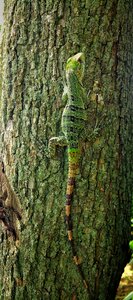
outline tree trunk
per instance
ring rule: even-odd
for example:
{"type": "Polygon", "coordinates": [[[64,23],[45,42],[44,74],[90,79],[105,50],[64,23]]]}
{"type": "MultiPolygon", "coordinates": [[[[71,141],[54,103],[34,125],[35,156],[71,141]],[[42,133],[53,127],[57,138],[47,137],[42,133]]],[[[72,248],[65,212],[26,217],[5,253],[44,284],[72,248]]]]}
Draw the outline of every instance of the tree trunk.
{"type": "Polygon", "coordinates": [[[0,260],[1,264],[0,281],[1,299],[30,299],[34,300],[39,299],[66,300],[71,299],[111,300],[115,299],[116,290],[124,267],[128,260],[128,244],[130,236],[130,210],[132,190],[133,140],[132,114],[133,110],[132,97],[133,75],[133,1],[100,0],[94,1],[35,0],[33,1],[5,0],[5,21],[3,39],[3,80],[2,103],[2,127],[1,150],[7,178],[14,192],[18,196],[22,209],[22,216],[19,246],[13,239],[5,234],[5,229],[1,226],[0,260]],[[89,94],[86,104],[88,119],[86,127],[88,138],[84,141],[82,146],[83,150],[80,164],[80,174],[77,178],[72,208],[73,222],[73,231],[77,252],[82,262],[82,270],[91,290],[91,294],[86,290],[73,262],[71,250],[68,243],[64,220],[65,193],[67,177],[67,150],[59,149],[56,161],[49,158],[48,141],[53,136],[59,136],[61,129],[60,125],[63,106],[62,100],[63,84],[65,80],[65,65],[67,58],[78,52],[84,52],[86,57],[86,64],[84,85],[89,94]]]}

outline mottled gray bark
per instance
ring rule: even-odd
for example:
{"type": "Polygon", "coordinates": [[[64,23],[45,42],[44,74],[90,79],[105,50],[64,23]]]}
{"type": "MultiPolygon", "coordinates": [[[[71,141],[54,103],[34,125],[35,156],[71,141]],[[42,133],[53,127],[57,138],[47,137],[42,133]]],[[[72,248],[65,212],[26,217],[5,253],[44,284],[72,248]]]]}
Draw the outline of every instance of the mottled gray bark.
{"type": "MultiPolygon", "coordinates": [[[[2,85],[2,55],[1,51],[2,53],[1,48],[1,41],[0,43],[0,75],[1,73],[0,82],[0,99],[1,99],[2,85]]],[[[1,102],[0,101],[0,103],[1,103],[1,102]]]]}
{"type": "Polygon", "coordinates": [[[2,136],[1,149],[8,179],[19,198],[23,209],[23,219],[21,223],[20,244],[16,246],[12,240],[6,239],[1,227],[0,262],[1,267],[0,278],[0,289],[1,299],[30,299],[34,300],[39,299],[74,299],[113,300],[124,267],[128,259],[128,243],[130,236],[130,209],[132,189],[133,135],[132,119],[133,113],[132,95],[133,77],[133,5],[131,0],[116,1],[104,0],[91,1],[64,0],[33,0],[5,0],[4,49],[4,74],[2,104],[2,136]],[[80,174],[77,179],[73,204],[74,237],[76,242],[77,251],[82,261],[82,266],[86,279],[89,283],[93,295],[92,299],[85,289],[72,259],[71,251],[68,244],[66,231],[64,223],[64,213],[65,193],[67,174],[67,149],[58,151],[57,160],[50,160],[48,153],[48,141],[50,137],[59,135],[61,117],[63,106],[61,99],[63,88],[65,62],[67,58],[79,51],[84,51],[86,58],[86,66],[84,83],[86,90],[91,92],[86,102],[88,118],[87,128],[88,132],[88,138],[83,145],[83,154],[81,158],[80,174]],[[97,135],[90,135],[96,127],[97,135]]]}

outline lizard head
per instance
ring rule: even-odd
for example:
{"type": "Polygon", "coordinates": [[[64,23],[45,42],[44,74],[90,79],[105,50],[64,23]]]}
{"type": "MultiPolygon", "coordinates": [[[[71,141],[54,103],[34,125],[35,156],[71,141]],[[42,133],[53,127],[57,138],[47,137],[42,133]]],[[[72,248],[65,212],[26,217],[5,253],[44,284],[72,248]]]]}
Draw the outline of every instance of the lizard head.
{"type": "Polygon", "coordinates": [[[74,72],[78,78],[78,79],[81,83],[84,75],[85,63],[85,57],[83,53],[81,52],[82,53],[77,53],[77,54],[71,57],[67,60],[66,67],[66,73],[68,74],[70,72],[74,72]]]}

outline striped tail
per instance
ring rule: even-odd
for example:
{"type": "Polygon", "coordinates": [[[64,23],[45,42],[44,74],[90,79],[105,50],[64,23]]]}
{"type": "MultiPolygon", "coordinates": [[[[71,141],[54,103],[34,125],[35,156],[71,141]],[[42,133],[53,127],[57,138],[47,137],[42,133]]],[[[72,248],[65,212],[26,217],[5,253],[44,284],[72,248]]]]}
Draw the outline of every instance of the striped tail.
{"type": "Polygon", "coordinates": [[[82,271],[80,262],[76,252],[75,245],[73,239],[72,225],[71,210],[71,204],[73,196],[76,175],[78,174],[79,168],[79,162],[80,150],[77,148],[72,148],[68,147],[68,159],[69,163],[68,176],[67,186],[66,195],[66,207],[65,205],[66,211],[66,223],[67,229],[68,239],[70,243],[72,251],[74,261],[78,268],[78,270],[80,274],[84,284],[85,288],[88,289],[88,286],[84,277],[84,275],[82,271]]]}

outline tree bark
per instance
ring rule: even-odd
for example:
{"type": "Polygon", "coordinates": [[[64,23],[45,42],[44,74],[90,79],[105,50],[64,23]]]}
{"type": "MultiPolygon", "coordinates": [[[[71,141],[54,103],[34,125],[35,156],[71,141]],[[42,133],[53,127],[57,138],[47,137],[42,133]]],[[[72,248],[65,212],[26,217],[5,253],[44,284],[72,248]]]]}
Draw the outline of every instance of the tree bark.
{"type": "Polygon", "coordinates": [[[5,168],[5,172],[10,184],[20,201],[22,209],[22,219],[20,231],[20,243],[15,243],[12,238],[8,238],[3,227],[1,229],[0,260],[1,264],[0,281],[1,299],[30,299],[34,300],[39,299],[72,299],[111,300],[115,299],[116,290],[124,267],[129,258],[128,247],[130,236],[130,211],[132,191],[133,169],[133,152],[132,148],[133,136],[133,104],[132,100],[133,72],[133,2],[128,0],[106,0],[89,1],[37,0],[32,1],[6,0],[4,12],[5,19],[3,39],[3,75],[2,106],[1,110],[2,120],[1,151],[5,168]],[[80,174],[77,178],[72,208],[73,222],[74,227],[73,231],[77,252],[82,262],[82,268],[86,279],[89,284],[92,295],[87,292],[72,260],[71,250],[68,243],[64,220],[65,193],[67,177],[67,150],[59,149],[56,161],[49,158],[48,141],[53,136],[59,136],[61,129],[60,125],[63,105],[61,100],[65,78],[65,61],[74,54],[82,51],[86,54],[86,64],[84,85],[89,94],[86,104],[88,119],[86,127],[88,137],[82,144],[83,149],[80,166],[80,174]]]}

